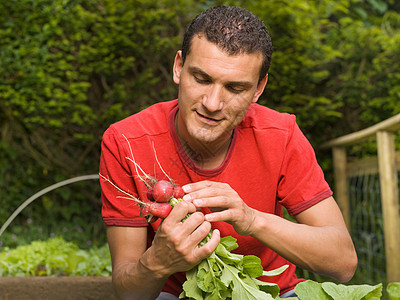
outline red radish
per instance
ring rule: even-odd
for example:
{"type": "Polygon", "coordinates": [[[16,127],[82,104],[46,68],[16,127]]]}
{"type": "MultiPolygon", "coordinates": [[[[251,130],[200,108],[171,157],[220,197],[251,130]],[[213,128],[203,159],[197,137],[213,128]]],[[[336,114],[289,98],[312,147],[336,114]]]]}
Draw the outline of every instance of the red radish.
{"type": "Polygon", "coordinates": [[[164,219],[168,216],[172,209],[172,208],[168,203],[164,203],[154,202],[149,206],[149,212],[155,216],[164,219]]]}
{"type": "Polygon", "coordinates": [[[154,201],[153,193],[153,189],[151,188],[149,188],[147,192],[147,196],[148,200],[153,201],[154,201]]]}
{"type": "Polygon", "coordinates": [[[162,203],[166,203],[167,202],[173,197],[174,193],[173,186],[170,182],[165,180],[161,180],[161,181],[156,182],[153,188],[152,194],[155,201],[162,203]]]}
{"type": "Polygon", "coordinates": [[[174,188],[174,198],[175,198],[179,199],[183,197],[185,193],[184,192],[182,188],[183,187],[177,186],[175,187],[174,188]]]}

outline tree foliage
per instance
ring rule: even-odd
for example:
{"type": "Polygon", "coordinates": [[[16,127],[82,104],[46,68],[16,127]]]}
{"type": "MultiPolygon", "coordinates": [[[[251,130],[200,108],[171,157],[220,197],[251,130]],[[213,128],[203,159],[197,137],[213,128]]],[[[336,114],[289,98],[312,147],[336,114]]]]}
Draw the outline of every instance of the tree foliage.
{"type": "MultiPolygon", "coordinates": [[[[349,132],[361,129],[400,112],[399,100],[400,96],[400,6],[395,0],[321,0],[317,1],[295,0],[234,0],[230,1],[208,0],[195,1],[147,0],[12,0],[0,2],[0,19],[2,26],[0,33],[0,201],[5,204],[0,213],[0,224],[24,199],[40,189],[68,177],[97,172],[101,135],[109,125],[156,102],[176,98],[176,88],[172,81],[171,69],[175,52],[180,46],[184,31],[192,18],[205,8],[220,4],[238,5],[248,8],[264,21],[272,37],[274,52],[266,91],[259,103],[275,109],[296,114],[301,127],[314,145],[349,132]]],[[[61,206],[62,210],[70,210],[66,194],[88,205],[98,205],[92,214],[99,214],[99,190],[81,187],[52,195],[41,203],[42,207],[61,206]]],[[[30,215],[37,216],[38,212],[31,210],[30,215]]],[[[67,214],[69,219],[77,212],[67,214]]]]}
{"type": "Polygon", "coordinates": [[[389,4],[382,1],[343,0],[339,1],[288,1],[264,1],[250,9],[256,11],[269,26],[275,48],[267,93],[264,98],[265,104],[281,110],[295,113],[301,126],[312,141],[316,144],[344,134],[364,128],[400,112],[399,99],[399,62],[398,58],[400,54],[399,41],[399,12],[389,10],[389,4]]]}
{"type": "MultiPolygon", "coordinates": [[[[6,204],[0,212],[0,224],[25,199],[40,189],[65,178],[88,173],[97,173],[101,135],[110,124],[162,99],[174,97],[175,88],[170,79],[170,70],[173,56],[182,37],[185,27],[197,4],[187,2],[188,6],[170,0],[156,1],[105,1],[24,0],[20,1],[1,1],[0,6],[0,18],[2,26],[0,33],[0,124],[1,131],[0,158],[2,187],[0,191],[1,201],[6,204]]],[[[92,203],[96,209],[93,213],[99,214],[99,191],[81,188],[70,194],[72,198],[92,203]]],[[[41,208],[61,206],[66,210],[71,209],[66,201],[62,202],[60,192],[41,202],[41,208]]],[[[56,216],[48,221],[58,220],[56,216]]],[[[33,215],[39,217],[39,211],[33,215]]]]}

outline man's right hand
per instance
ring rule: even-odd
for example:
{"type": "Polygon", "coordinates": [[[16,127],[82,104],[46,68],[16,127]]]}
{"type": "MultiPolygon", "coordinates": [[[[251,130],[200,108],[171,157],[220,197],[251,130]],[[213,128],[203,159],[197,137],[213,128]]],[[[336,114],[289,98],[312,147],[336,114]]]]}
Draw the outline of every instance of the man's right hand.
{"type": "Polygon", "coordinates": [[[196,207],[191,203],[183,201],[177,204],[166,219],[162,221],[157,231],[152,245],[148,250],[141,262],[147,269],[154,271],[158,278],[166,278],[175,273],[189,270],[214,251],[220,240],[219,230],[215,230],[210,240],[204,246],[198,247],[199,243],[207,236],[211,229],[211,223],[204,220],[204,214],[200,212],[196,212],[196,207]],[[192,214],[183,222],[181,221],[188,214],[192,214]]]}

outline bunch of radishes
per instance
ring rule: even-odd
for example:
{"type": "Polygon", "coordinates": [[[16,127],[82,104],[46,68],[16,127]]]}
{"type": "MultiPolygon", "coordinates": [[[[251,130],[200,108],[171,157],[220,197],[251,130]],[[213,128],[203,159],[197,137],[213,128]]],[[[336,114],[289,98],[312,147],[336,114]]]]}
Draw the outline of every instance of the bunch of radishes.
{"type": "Polygon", "coordinates": [[[135,201],[140,208],[140,215],[145,218],[150,223],[155,222],[158,218],[165,219],[169,214],[174,206],[180,201],[182,201],[184,194],[182,187],[176,185],[163,169],[158,160],[156,153],[154,148],[155,160],[163,173],[168,180],[158,180],[145,172],[135,160],[131,146],[127,138],[123,135],[129,147],[131,157],[126,157],[127,160],[133,163],[136,172],[136,176],[143,182],[148,189],[147,194],[147,201],[143,201],[125,191],[116,185],[103,175],[99,174],[101,178],[109,183],[126,196],[117,196],[120,198],[124,198],[135,201]]]}
{"type": "Polygon", "coordinates": [[[165,219],[169,214],[174,206],[180,201],[181,201],[184,194],[182,187],[173,184],[172,181],[162,180],[158,181],[148,175],[144,182],[148,188],[147,195],[147,201],[143,201],[133,195],[128,193],[117,186],[106,177],[100,173],[99,175],[103,180],[108,182],[126,196],[117,196],[120,198],[124,198],[135,201],[140,208],[140,215],[145,218],[150,223],[155,222],[158,218],[165,219]]]}
{"type": "Polygon", "coordinates": [[[158,181],[152,178],[150,184],[147,180],[145,183],[148,188],[147,194],[147,198],[149,202],[137,202],[141,208],[141,216],[146,217],[147,221],[151,223],[155,222],[158,218],[165,219],[169,214],[173,207],[177,202],[181,200],[184,195],[182,187],[175,185],[169,181],[163,180],[158,181]]]}

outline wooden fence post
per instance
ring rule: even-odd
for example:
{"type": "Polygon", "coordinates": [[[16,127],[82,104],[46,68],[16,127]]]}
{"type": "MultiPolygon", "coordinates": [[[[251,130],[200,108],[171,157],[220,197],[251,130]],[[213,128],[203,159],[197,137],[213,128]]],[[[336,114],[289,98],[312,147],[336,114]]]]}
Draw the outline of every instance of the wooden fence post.
{"type": "Polygon", "coordinates": [[[377,133],[378,155],[382,209],[384,229],[386,264],[387,278],[388,282],[396,282],[400,281],[400,232],[399,209],[398,175],[397,173],[394,141],[394,137],[393,133],[386,131],[378,131],[377,133]]]}
{"type": "Polygon", "coordinates": [[[332,149],[334,168],[335,192],[334,198],[335,198],[342,212],[344,220],[349,231],[350,231],[350,209],[348,192],[348,188],[346,170],[347,158],[346,151],[346,147],[333,147],[332,149]]]}

